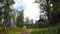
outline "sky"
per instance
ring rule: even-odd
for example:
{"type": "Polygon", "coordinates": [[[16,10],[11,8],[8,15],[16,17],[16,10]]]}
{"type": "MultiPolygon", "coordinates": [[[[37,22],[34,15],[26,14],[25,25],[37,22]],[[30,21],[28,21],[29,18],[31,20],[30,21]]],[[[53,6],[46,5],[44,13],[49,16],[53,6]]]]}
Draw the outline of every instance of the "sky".
{"type": "Polygon", "coordinates": [[[34,3],[35,0],[14,0],[15,2],[15,3],[13,7],[20,11],[21,10],[23,9],[24,11],[24,18],[29,17],[29,19],[33,19],[34,21],[39,19],[39,11],[40,11],[38,7],[39,4],[34,3]]]}

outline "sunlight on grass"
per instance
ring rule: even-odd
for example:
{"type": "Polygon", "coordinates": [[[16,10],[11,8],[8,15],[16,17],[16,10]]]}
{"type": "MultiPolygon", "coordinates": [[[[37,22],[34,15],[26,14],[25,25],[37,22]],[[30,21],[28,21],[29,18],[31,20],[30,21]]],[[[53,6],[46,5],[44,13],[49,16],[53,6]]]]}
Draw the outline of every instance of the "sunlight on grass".
{"type": "Polygon", "coordinates": [[[0,34],[3,34],[1,33],[6,34],[17,34],[24,29],[20,28],[16,28],[14,29],[9,29],[5,31],[0,32],[0,34]]]}
{"type": "Polygon", "coordinates": [[[48,34],[47,30],[49,29],[47,28],[40,28],[36,29],[33,29],[31,33],[29,34],[48,34]]]}
{"type": "MultiPolygon", "coordinates": [[[[19,34],[25,31],[26,30],[21,28],[15,28],[13,29],[9,29],[5,31],[0,32],[0,34],[19,34]]],[[[47,28],[38,28],[36,29],[32,29],[32,30],[30,34],[43,34],[43,33],[47,34],[47,32],[44,32],[48,30],[47,28]]],[[[29,29],[25,29],[28,30],[31,30],[29,29]]]]}

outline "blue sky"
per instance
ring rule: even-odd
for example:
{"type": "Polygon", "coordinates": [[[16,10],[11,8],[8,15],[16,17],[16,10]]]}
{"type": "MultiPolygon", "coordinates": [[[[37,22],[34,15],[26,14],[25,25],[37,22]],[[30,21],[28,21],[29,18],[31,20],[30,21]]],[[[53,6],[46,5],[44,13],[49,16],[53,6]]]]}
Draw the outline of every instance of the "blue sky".
{"type": "Polygon", "coordinates": [[[23,9],[24,10],[26,6],[25,5],[23,1],[21,0],[14,0],[15,2],[14,8],[15,8],[20,11],[23,9]]]}
{"type": "Polygon", "coordinates": [[[40,11],[38,7],[39,4],[34,3],[35,0],[14,0],[15,2],[14,6],[12,6],[18,10],[20,10],[24,9],[24,18],[29,17],[29,19],[33,19],[34,21],[39,19],[39,13],[40,15],[39,11],[40,11]]]}
{"type": "Polygon", "coordinates": [[[18,9],[20,11],[25,9],[25,6],[23,5],[20,6],[15,9],[18,9]]]}

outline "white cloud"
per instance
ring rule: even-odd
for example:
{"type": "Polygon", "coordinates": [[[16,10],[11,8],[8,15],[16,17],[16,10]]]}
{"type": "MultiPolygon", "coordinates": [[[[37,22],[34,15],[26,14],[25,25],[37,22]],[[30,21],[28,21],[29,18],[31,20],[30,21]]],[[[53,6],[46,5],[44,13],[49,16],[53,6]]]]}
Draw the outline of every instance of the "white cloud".
{"type": "Polygon", "coordinates": [[[30,17],[28,18],[31,19],[38,20],[39,18],[39,11],[38,4],[34,3],[35,0],[22,0],[24,1],[19,0],[15,0],[16,4],[15,2],[14,8],[16,8],[22,5],[26,6],[25,7],[24,14],[25,19],[26,17],[30,17]]]}
{"type": "Polygon", "coordinates": [[[27,16],[31,19],[38,20],[39,18],[39,11],[38,4],[34,4],[34,1],[36,0],[23,0],[26,6],[24,13],[25,17],[27,17],[27,16]]]}

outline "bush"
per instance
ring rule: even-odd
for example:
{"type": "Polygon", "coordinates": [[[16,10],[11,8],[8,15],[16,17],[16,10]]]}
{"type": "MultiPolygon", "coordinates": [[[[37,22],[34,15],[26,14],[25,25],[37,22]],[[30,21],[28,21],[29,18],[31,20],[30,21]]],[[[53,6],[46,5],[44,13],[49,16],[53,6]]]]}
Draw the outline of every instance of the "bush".
{"type": "Polygon", "coordinates": [[[60,24],[57,24],[57,25],[51,28],[51,34],[60,34],[60,24]]]}
{"type": "Polygon", "coordinates": [[[29,34],[48,34],[48,32],[44,29],[33,29],[31,33],[29,34]]]}

